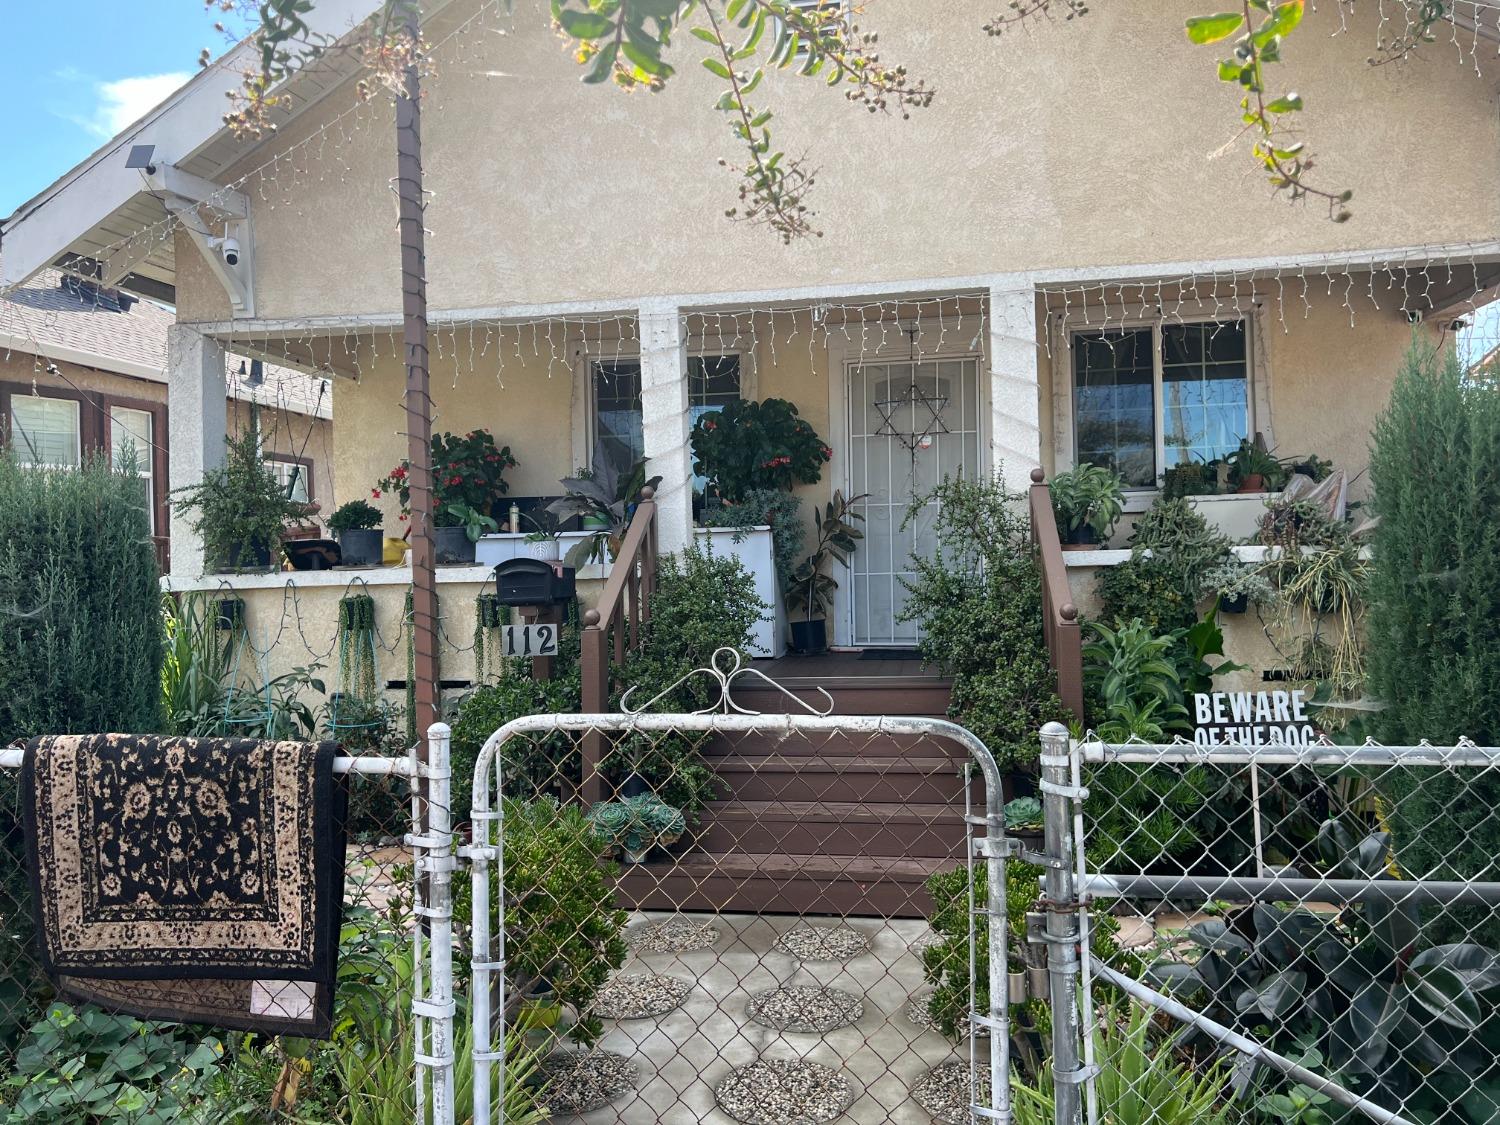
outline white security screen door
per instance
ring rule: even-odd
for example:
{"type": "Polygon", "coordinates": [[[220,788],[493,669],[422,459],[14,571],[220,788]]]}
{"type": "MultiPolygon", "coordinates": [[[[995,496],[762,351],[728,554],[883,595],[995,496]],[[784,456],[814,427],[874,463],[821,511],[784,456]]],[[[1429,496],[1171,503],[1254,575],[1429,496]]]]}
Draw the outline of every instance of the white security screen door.
{"type": "Polygon", "coordinates": [[[853,363],[848,366],[849,387],[850,495],[869,494],[862,503],[864,539],[852,556],[849,574],[852,644],[864,646],[912,646],[920,639],[916,623],[899,621],[908,596],[902,579],[912,578],[911,561],[914,555],[928,556],[935,552],[935,505],[927,504],[906,522],[914,500],[926,496],[945,476],[976,475],[980,466],[979,359],[965,358],[945,360],[853,363]]]}

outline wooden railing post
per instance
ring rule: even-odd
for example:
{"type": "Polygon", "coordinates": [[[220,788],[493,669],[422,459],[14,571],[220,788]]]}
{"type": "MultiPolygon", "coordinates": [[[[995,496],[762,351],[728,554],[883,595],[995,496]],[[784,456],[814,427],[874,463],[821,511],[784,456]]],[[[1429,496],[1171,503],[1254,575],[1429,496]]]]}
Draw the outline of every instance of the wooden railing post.
{"type": "Polygon", "coordinates": [[[1083,721],[1083,688],[1081,638],[1077,609],[1073,602],[1054,512],[1044,470],[1039,467],[1032,470],[1029,503],[1032,539],[1038,550],[1042,572],[1042,597],[1045,635],[1051,664],[1056,674],[1059,698],[1078,720],[1083,721]]]}
{"type": "MultiPolygon", "coordinates": [[[[585,612],[581,638],[582,712],[589,715],[608,712],[612,669],[623,663],[628,652],[635,651],[641,643],[641,624],[649,618],[650,597],[655,588],[657,561],[657,511],[653,489],[644,487],[635,512],[617,554],[596,607],[585,612]]],[[[603,785],[600,767],[604,750],[604,734],[591,730],[584,735],[581,746],[581,798],[587,806],[602,800],[603,785]]]]}

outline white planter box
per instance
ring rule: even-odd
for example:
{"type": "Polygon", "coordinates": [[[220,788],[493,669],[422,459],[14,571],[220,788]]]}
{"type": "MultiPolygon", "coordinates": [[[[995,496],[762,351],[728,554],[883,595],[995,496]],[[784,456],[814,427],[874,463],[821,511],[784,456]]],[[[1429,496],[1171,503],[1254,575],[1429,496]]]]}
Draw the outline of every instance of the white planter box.
{"type": "MultiPolygon", "coordinates": [[[[526,534],[510,533],[484,535],[476,544],[476,564],[491,569],[500,563],[519,557],[532,557],[526,534]]],[[[582,532],[571,532],[558,535],[559,558],[565,559],[569,550],[577,543],[588,536],[582,532]]],[[[580,580],[607,578],[608,566],[592,563],[577,569],[576,578],[580,580]]]]}
{"type": "Polygon", "coordinates": [[[1264,515],[1268,501],[1277,497],[1278,493],[1252,493],[1189,497],[1189,503],[1202,514],[1210,525],[1238,543],[1257,535],[1259,519],[1264,515]]]}
{"type": "Polygon", "coordinates": [[[785,608],[774,564],[772,536],[768,525],[739,530],[729,528],[694,528],[699,541],[710,540],[714,553],[736,557],[755,580],[755,592],[761,601],[772,607],[772,613],[752,628],[751,643],[752,656],[779,657],[785,654],[787,629],[785,608]]]}

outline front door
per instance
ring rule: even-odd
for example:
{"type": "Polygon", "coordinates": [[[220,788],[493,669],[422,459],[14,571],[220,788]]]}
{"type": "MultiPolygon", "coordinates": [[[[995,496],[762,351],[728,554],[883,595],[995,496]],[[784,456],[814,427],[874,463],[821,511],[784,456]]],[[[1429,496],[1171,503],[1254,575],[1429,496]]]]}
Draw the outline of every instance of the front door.
{"type": "Polygon", "coordinates": [[[852,644],[870,647],[908,647],[921,639],[915,622],[901,620],[913,555],[929,557],[936,551],[936,504],[916,505],[946,476],[976,476],[980,467],[979,358],[849,364],[849,493],[869,495],[862,503],[864,540],[851,557],[849,598],[852,644]]]}

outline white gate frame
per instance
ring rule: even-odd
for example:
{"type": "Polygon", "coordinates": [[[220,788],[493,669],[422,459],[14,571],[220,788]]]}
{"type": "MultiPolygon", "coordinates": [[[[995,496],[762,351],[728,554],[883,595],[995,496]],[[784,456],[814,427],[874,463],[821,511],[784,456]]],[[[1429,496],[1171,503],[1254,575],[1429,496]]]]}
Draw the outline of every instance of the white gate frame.
{"type": "MultiPolygon", "coordinates": [[[[985,829],[982,837],[972,837],[968,861],[971,891],[975,856],[985,860],[988,904],[982,912],[969,906],[971,1007],[970,1075],[978,1074],[978,1028],[988,1029],[990,1106],[971,1105],[972,1118],[1006,1123],[1010,1122],[1007,943],[1004,862],[1014,845],[1005,835],[1001,774],[989,749],[967,729],[942,719],[882,716],[766,715],[709,711],[683,714],[551,714],[522,717],[505,725],[488,738],[475,765],[471,811],[473,843],[458,853],[470,861],[473,897],[470,1001],[473,1071],[472,1125],[491,1125],[491,1101],[505,1093],[504,1042],[494,1048],[490,999],[493,986],[503,1007],[505,982],[504,926],[491,928],[490,869],[494,864],[503,880],[503,801],[494,809],[491,792],[500,793],[499,748],[513,737],[546,734],[669,732],[742,734],[757,733],[786,738],[794,733],[923,736],[947,741],[963,749],[983,774],[987,803],[984,815],[965,814],[968,827],[985,829]],[[974,940],[975,917],[988,915],[988,950],[989,1010],[983,1014],[973,1011],[972,992],[978,966],[974,940]],[[499,1090],[490,1089],[490,1064],[499,1061],[499,1090]]],[[[451,1093],[451,1033],[449,1038],[447,1117],[440,1116],[435,1098],[433,1125],[453,1125],[451,1093]]],[[[727,677],[715,669],[710,672],[725,682],[724,707],[734,707],[727,695],[727,677]]],[[[445,993],[451,1031],[451,983],[445,993]]],[[[436,740],[430,760],[438,761],[436,740]]]]}

